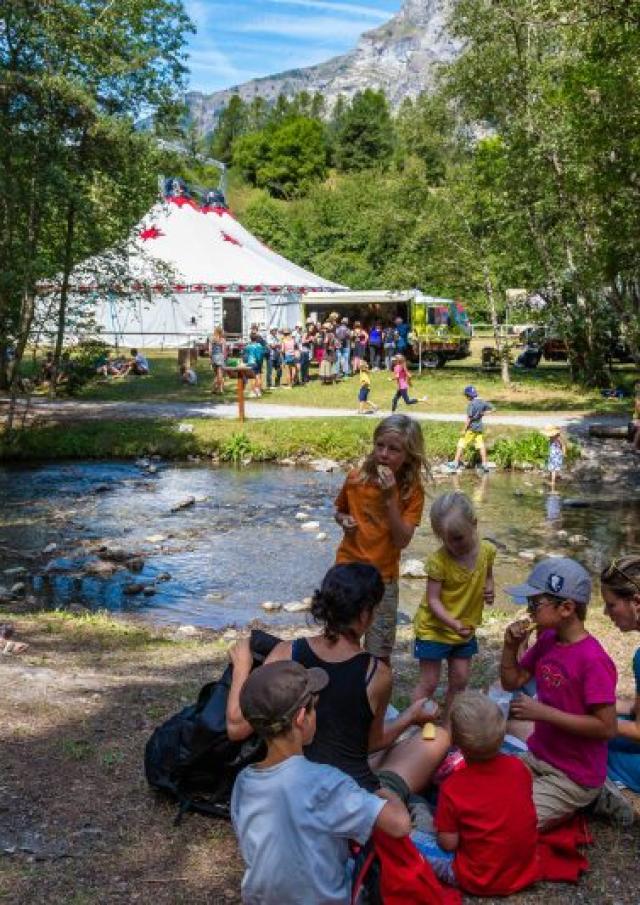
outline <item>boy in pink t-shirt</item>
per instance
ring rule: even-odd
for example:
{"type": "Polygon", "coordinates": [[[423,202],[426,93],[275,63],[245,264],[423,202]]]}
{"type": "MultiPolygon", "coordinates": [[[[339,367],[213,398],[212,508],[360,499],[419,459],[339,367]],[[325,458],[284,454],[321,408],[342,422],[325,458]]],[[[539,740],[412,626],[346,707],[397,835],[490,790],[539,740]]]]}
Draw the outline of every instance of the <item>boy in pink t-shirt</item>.
{"type": "Polygon", "coordinates": [[[522,720],[534,720],[535,729],[527,741],[529,751],[522,757],[534,776],[533,795],[540,829],[550,827],[596,800],[606,779],[607,741],[616,734],[615,694],[617,675],[615,665],[598,641],[585,630],[584,622],[591,591],[591,581],[585,569],[571,558],[551,558],[538,563],[524,584],[507,588],[507,592],[518,599],[526,598],[529,612],[539,631],[538,641],[518,660],[517,650],[532,627],[522,619],[506,628],[501,665],[501,681],[504,688],[512,691],[520,688],[534,675],[537,687],[537,700],[522,695],[511,703],[511,717],[522,720]]]}

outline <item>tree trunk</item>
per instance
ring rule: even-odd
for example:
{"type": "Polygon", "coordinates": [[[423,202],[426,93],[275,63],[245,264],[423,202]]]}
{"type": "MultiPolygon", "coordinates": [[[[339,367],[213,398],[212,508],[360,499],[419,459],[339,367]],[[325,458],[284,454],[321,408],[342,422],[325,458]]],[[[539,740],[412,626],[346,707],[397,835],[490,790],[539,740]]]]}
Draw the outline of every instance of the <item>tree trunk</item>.
{"type": "Polygon", "coordinates": [[[63,274],[59,301],[57,333],[54,354],[55,371],[57,371],[62,353],[64,342],[70,276],[73,265],[73,247],[75,230],[76,210],[74,201],[70,200],[67,212],[67,217],[63,267],[63,274]]]}
{"type": "Polygon", "coordinates": [[[501,369],[501,376],[502,380],[505,385],[510,385],[510,374],[508,352],[507,344],[502,342],[499,332],[499,328],[496,303],[493,285],[487,263],[483,263],[483,276],[485,292],[488,300],[491,319],[496,347],[500,361],[501,369]]]}

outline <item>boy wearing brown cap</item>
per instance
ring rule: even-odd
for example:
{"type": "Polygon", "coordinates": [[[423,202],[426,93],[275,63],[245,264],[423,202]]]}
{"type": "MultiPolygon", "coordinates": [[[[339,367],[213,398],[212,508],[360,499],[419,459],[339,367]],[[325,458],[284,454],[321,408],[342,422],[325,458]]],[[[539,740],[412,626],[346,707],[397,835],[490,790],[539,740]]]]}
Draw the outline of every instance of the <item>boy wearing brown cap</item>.
{"type": "Polygon", "coordinates": [[[236,779],[231,801],[231,816],[247,868],[242,883],[242,900],[245,905],[298,905],[303,902],[321,902],[326,905],[349,905],[351,891],[348,840],[365,843],[375,826],[396,837],[408,834],[411,827],[408,813],[400,801],[387,791],[372,794],[359,787],[352,779],[333,767],[308,761],[303,754],[303,747],[312,741],[315,731],[315,697],[328,683],[328,674],[320,668],[308,669],[294,661],[278,661],[260,667],[250,674],[240,693],[240,706],[246,719],[267,744],[267,755],[262,762],[245,768],[236,779]]]}

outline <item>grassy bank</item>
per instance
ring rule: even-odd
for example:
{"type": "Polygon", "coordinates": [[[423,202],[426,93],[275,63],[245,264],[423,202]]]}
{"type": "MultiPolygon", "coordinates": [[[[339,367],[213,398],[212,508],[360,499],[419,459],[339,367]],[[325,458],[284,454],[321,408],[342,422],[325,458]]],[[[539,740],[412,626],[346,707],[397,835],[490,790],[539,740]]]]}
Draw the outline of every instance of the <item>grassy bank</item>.
{"type": "MultiPolygon", "coordinates": [[[[466,384],[475,383],[480,393],[503,412],[550,412],[559,411],[592,413],[629,412],[631,405],[629,399],[618,400],[604,399],[598,390],[587,391],[571,382],[568,369],[565,364],[543,363],[534,371],[512,370],[512,383],[508,388],[503,385],[498,373],[482,371],[480,367],[481,348],[487,340],[474,340],[472,357],[463,361],[448,363],[444,369],[424,371],[421,377],[414,373],[415,396],[429,395],[427,410],[435,412],[463,412],[466,403],[461,390],[466,384]]],[[[207,358],[199,359],[196,366],[199,382],[195,387],[185,386],[179,382],[176,351],[158,351],[149,351],[151,374],[144,378],[132,377],[93,381],[81,389],[76,398],[93,401],[168,402],[205,402],[211,400],[211,370],[207,358]]],[[[321,386],[315,378],[317,369],[312,368],[312,380],[307,386],[265,394],[262,401],[292,405],[344,408],[354,412],[357,407],[357,381],[349,380],[333,386],[321,386]]],[[[372,376],[372,400],[384,407],[390,403],[394,390],[386,372],[374,372],[372,376]]],[[[631,365],[616,367],[616,383],[627,388],[630,393],[638,373],[631,365]]],[[[228,381],[224,401],[233,401],[235,397],[235,381],[228,381]]]]}
{"type": "MultiPolygon", "coordinates": [[[[175,643],[169,632],[96,615],[77,616],[21,611],[2,614],[16,623],[17,636],[30,644],[25,656],[0,658],[0,685],[3,689],[3,743],[0,747],[0,773],[6,780],[3,801],[2,841],[5,849],[0,876],[0,900],[25,905],[93,905],[99,903],[154,905],[232,905],[238,904],[242,865],[230,823],[192,815],[174,828],[175,805],[149,792],[142,769],[144,745],[155,726],[193,700],[200,686],[220,674],[226,662],[226,643],[213,637],[175,643]],[[35,837],[38,855],[20,848],[35,837]]],[[[602,823],[592,823],[595,844],[587,851],[592,868],[577,887],[546,883],[507,899],[484,899],[487,905],[509,902],[520,905],[576,905],[587,902],[608,905],[635,905],[637,898],[636,870],[639,830],[619,830],[602,823]]],[[[502,634],[509,615],[496,610],[480,632],[481,654],[473,660],[472,685],[484,686],[495,678],[502,634]]],[[[611,652],[623,678],[623,690],[630,691],[632,639],[620,634],[597,612],[589,625],[611,652]]],[[[408,627],[400,627],[400,643],[394,657],[395,703],[403,705],[417,676],[408,627]]],[[[465,897],[465,905],[477,900],[465,897]]]]}
{"type": "MultiPolygon", "coordinates": [[[[177,422],[166,419],[70,422],[63,425],[33,426],[17,432],[0,442],[0,459],[7,461],[29,461],[82,458],[128,458],[144,455],[158,455],[168,459],[184,459],[190,456],[211,457],[234,462],[249,459],[260,462],[275,461],[291,457],[326,457],[342,460],[355,460],[369,450],[376,420],[351,418],[299,419],[289,421],[248,421],[243,425],[234,421],[206,419],[190,419],[186,422],[177,422]]],[[[496,460],[501,467],[517,466],[523,462],[539,465],[545,461],[547,447],[545,440],[537,432],[504,427],[491,429],[488,439],[490,452],[495,448],[496,460]]],[[[431,462],[444,461],[452,457],[460,431],[460,424],[429,422],[422,425],[428,457],[431,462]]]]}

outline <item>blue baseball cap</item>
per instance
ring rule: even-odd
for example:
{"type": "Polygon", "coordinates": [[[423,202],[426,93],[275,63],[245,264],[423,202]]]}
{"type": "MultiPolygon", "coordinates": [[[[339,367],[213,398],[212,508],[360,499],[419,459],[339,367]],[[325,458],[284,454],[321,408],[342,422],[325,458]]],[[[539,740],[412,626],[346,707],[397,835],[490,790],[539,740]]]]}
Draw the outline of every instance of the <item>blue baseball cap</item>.
{"type": "Polygon", "coordinates": [[[476,388],[472,385],[469,385],[464,388],[464,395],[472,399],[476,398],[478,395],[476,388]]]}
{"type": "Polygon", "coordinates": [[[581,564],[571,558],[561,557],[554,557],[543,560],[535,566],[525,583],[505,588],[506,593],[520,600],[546,593],[579,603],[588,604],[591,596],[592,584],[589,574],[581,564]]]}

